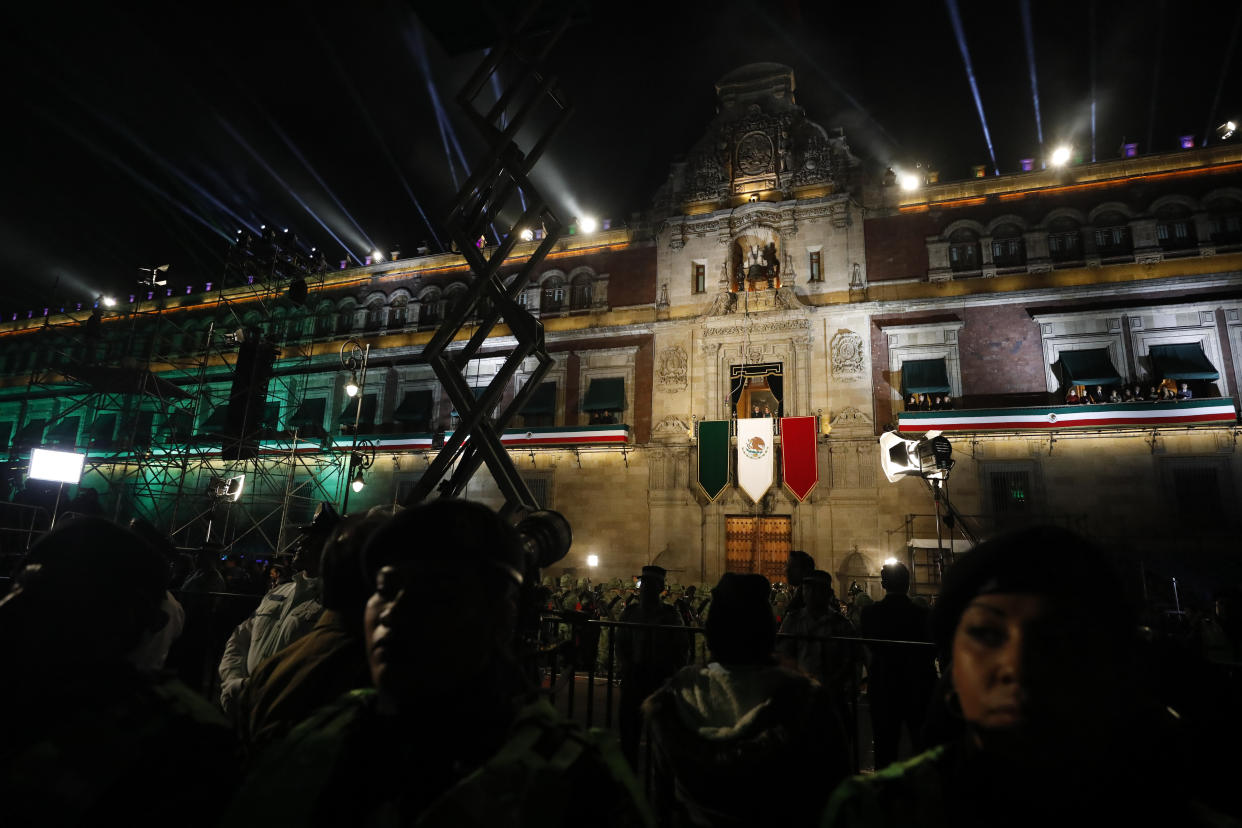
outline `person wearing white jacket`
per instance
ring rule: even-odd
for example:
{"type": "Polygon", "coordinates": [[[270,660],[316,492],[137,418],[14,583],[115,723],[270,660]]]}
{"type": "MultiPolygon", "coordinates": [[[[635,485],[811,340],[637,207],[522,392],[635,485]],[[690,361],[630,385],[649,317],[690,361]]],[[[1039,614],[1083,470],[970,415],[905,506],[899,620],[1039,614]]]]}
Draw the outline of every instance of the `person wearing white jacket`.
{"type": "Polygon", "coordinates": [[[340,518],[330,503],[321,502],[312,523],[304,527],[296,544],[291,567],[295,572],[294,579],[271,590],[262,600],[254,613],[236,628],[227,642],[219,668],[221,683],[220,704],[225,713],[231,717],[235,715],[236,703],[253,671],[259,663],[308,633],[314,626],[323,610],[321,600],[320,561],[323,545],[340,518]]]}

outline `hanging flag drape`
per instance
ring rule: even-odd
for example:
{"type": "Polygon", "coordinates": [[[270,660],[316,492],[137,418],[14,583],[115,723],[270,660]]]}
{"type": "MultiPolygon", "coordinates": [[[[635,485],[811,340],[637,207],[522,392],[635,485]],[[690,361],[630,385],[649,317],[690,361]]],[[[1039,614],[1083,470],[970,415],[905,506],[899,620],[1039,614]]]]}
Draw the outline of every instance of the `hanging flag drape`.
{"type": "Polygon", "coordinates": [[[773,418],[746,418],[737,420],[738,484],[754,502],[758,502],[774,482],[773,418]]]}
{"type": "Polygon", "coordinates": [[[722,494],[729,481],[729,422],[725,420],[719,421],[701,421],[698,425],[698,483],[709,500],[714,501],[722,494]]]}
{"type": "Polygon", "coordinates": [[[816,417],[789,417],[781,419],[781,445],[782,475],[784,484],[799,502],[803,502],[818,482],[817,457],[817,438],[816,417]]]}

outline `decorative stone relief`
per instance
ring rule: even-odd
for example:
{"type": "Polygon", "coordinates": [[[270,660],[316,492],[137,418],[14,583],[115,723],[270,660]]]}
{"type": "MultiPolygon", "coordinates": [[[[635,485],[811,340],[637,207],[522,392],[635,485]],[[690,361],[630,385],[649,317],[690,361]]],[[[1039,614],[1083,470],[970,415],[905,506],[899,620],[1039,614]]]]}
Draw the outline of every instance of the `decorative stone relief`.
{"type": "Polygon", "coordinates": [[[789,319],[755,324],[749,328],[743,325],[715,328],[704,328],[704,337],[725,338],[742,336],[748,332],[752,333],[771,333],[790,332],[809,329],[811,322],[807,319],[789,319]]]}
{"type": "Polygon", "coordinates": [[[673,346],[664,349],[660,352],[658,374],[659,390],[671,393],[675,393],[687,387],[687,372],[688,358],[685,350],[679,346],[673,346]]]}
{"type": "Polygon", "coordinates": [[[854,407],[844,407],[830,422],[830,426],[834,429],[866,428],[870,430],[872,423],[871,418],[865,413],[854,407]]]}
{"type": "Polygon", "coordinates": [[[834,378],[860,375],[864,369],[864,344],[861,335],[847,329],[839,329],[830,342],[831,360],[831,371],[834,378]]]}
{"type": "Polygon", "coordinates": [[[735,312],[736,308],[736,295],[726,290],[717,294],[714,299],[711,307],[706,314],[709,316],[718,316],[731,314],[735,312]]]}
{"type": "Polygon", "coordinates": [[[687,418],[680,415],[668,415],[662,419],[655,425],[652,434],[654,440],[661,443],[689,443],[691,427],[687,418]]]}

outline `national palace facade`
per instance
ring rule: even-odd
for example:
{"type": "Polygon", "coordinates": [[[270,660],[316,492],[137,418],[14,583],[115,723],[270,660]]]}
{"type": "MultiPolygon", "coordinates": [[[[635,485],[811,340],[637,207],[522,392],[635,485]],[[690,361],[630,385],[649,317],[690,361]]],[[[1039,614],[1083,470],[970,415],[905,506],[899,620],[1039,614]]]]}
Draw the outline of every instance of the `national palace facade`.
{"type": "MultiPolygon", "coordinates": [[[[777,64],[739,68],[718,83],[719,113],[654,196],[649,212],[628,226],[563,236],[519,299],[543,324],[555,365],[503,440],[537,498],[571,520],[576,542],[562,566],[580,576],[627,578],[652,561],[683,582],[714,581],[724,571],[760,571],[778,579],[790,548],[806,549],[845,586],[854,581],[877,594],[881,561],[894,556],[914,566],[917,592],[935,588],[936,525],[931,494],[916,476],[890,483],[881,470],[878,436],[890,429],[912,439],[938,429],[954,444],[951,503],[978,534],[1035,520],[1054,521],[1123,547],[1152,571],[1187,578],[1232,556],[1239,527],[1238,392],[1242,371],[1242,146],[1233,144],[901,189],[885,168],[852,152],[845,135],[817,124],[796,103],[793,73],[777,64]],[[777,452],[781,417],[814,417],[816,486],[796,494],[779,479],[756,501],[736,485],[736,457],[728,458],[729,484],[711,498],[700,482],[700,432],[705,422],[736,423],[755,416],[773,419],[777,452]],[[1138,385],[1142,400],[1067,404],[1070,388],[1085,396],[1138,385]],[[1148,399],[1159,386],[1183,393],[1183,399],[1148,399]]],[[[87,453],[86,474],[58,506],[144,516],[190,547],[211,532],[238,551],[258,554],[285,548],[317,500],[344,501],[355,455],[366,456],[366,488],[349,495],[349,512],[403,499],[456,422],[456,411],[417,355],[470,277],[461,256],[449,252],[317,273],[296,304],[279,281],[249,278],[174,290],[152,285],[112,308],[44,308],[0,324],[0,438],[7,444],[10,494],[5,542],[12,549],[47,497],[21,478],[31,447],[46,446],[87,453]],[[266,387],[256,456],[232,457],[221,438],[241,347],[256,337],[278,349],[266,387]],[[353,338],[367,354],[359,403],[348,397],[341,345],[353,338]],[[248,482],[236,503],[210,497],[214,482],[243,474],[248,482]]],[[[486,387],[514,341],[500,328],[463,370],[471,387],[486,387]]],[[[494,503],[498,496],[484,469],[466,495],[494,503]]],[[[962,548],[962,536],[942,528],[944,549],[962,548]]],[[[525,383],[533,364],[514,379],[507,400],[525,383]]],[[[514,268],[538,242],[518,245],[514,268]]]]}

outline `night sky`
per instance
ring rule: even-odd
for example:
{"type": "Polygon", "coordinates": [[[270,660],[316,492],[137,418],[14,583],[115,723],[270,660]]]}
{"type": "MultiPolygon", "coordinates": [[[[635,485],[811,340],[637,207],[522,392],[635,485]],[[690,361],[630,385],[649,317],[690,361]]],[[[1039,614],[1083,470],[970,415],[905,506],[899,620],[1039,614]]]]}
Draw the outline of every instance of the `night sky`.
{"type": "MultiPolygon", "coordinates": [[[[378,0],[354,8],[307,5],[273,11],[215,3],[190,13],[167,4],[110,9],[45,4],[0,14],[4,127],[0,220],[0,312],[7,314],[134,291],[142,268],[168,264],[170,285],[201,284],[219,278],[230,241],[239,227],[286,226],[334,263],[400,247],[408,256],[420,242],[448,244],[442,224],[465,168],[455,155],[450,169],[444,135],[452,135],[472,164],[481,146],[453,99],[481,53],[449,54],[441,39],[446,3],[420,18],[419,3],[378,0]]],[[[549,60],[576,112],[539,169],[538,179],[563,219],[588,213],[620,223],[649,206],[673,159],[690,148],[714,114],[714,81],[744,63],[773,60],[796,70],[798,103],[825,128],[842,127],[855,154],[883,165],[931,164],[947,180],[967,177],[975,163],[1014,173],[1021,158],[1041,156],[1021,2],[832,3],[784,1],[757,3],[590,4],[549,60]],[[953,24],[956,9],[991,138],[989,150],[953,24]]],[[[1044,146],[1070,140],[1085,161],[1092,157],[1091,102],[1095,88],[1095,157],[1117,157],[1122,141],[1137,141],[1141,152],[1173,150],[1181,134],[1208,135],[1226,119],[1242,120],[1242,61],[1237,48],[1242,2],[1031,2],[1028,6],[1044,146]]],[[[485,37],[487,27],[470,2],[454,2],[469,30],[485,37]]]]}

